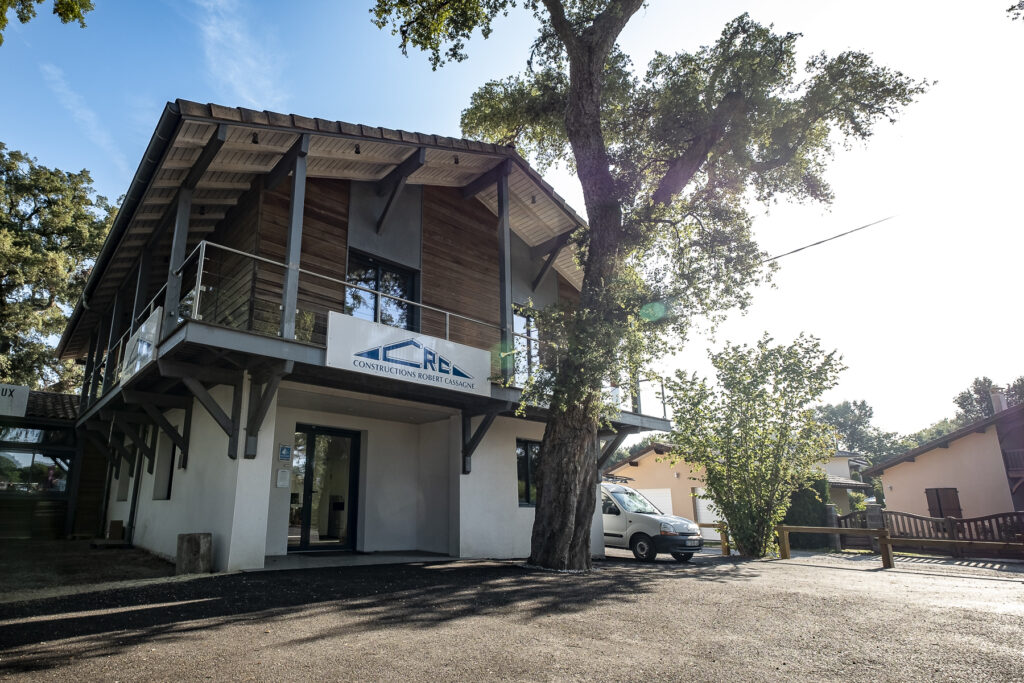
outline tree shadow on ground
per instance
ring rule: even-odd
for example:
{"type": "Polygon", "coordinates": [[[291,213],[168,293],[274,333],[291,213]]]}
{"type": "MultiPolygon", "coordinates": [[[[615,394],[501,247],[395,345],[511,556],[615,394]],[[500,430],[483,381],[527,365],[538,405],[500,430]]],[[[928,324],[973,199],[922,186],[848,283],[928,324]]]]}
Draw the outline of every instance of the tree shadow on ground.
{"type": "Polygon", "coordinates": [[[88,540],[20,540],[1,539],[0,544],[0,596],[7,596],[21,591],[93,584],[98,582],[167,577],[174,575],[174,565],[139,549],[92,549],[88,540]]]}
{"type": "Polygon", "coordinates": [[[581,575],[555,573],[528,568],[519,563],[481,561],[295,570],[221,575],[0,605],[0,675],[55,669],[74,659],[113,656],[127,648],[183,639],[207,629],[246,622],[281,630],[284,621],[327,613],[336,616],[329,628],[293,642],[298,643],[389,628],[433,628],[466,618],[496,614],[529,621],[550,615],[580,612],[608,603],[627,603],[665,581],[707,580],[732,581],[753,578],[755,572],[735,569],[739,564],[725,558],[686,565],[616,561],[598,563],[594,571],[581,575]]]}

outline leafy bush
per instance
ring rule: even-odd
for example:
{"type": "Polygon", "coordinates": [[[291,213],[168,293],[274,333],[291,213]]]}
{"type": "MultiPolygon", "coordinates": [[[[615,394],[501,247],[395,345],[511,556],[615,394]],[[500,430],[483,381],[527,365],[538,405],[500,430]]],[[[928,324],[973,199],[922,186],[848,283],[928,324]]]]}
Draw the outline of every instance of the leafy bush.
{"type": "MultiPolygon", "coordinates": [[[[826,506],[829,502],[829,487],[827,479],[823,477],[812,482],[807,486],[795,492],[790,499],[790,504],[783,522],[787,525],[802,526],[828,526],[828,520],[826,506]]],[[[790,535],[790,547],[798,549],[810,549],[827,547],[829,543],[829,535],[821,534],[796,533],[790,535]]]]}

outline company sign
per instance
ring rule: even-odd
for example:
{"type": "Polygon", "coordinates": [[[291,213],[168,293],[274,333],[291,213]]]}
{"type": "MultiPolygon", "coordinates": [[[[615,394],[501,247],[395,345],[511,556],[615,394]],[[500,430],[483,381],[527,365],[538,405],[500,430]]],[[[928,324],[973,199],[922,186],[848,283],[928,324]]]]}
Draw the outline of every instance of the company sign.
{"type": "Polygon", "coordinates": [[[487,351],[330,311],[328,318],[328,329],[326,362],[327,366],[371,375],[486,396],[490,396],[491,354],[487,351]]]}
{"type": "Polygon", "coordinates": [[[7,416],[24,417],[26,413],[29,393],[30,389],[26,386],[21,386],[0,384],[0,415],[7,416]]]}
{"type": "Polygon", "coordinates": [[[162,307],[157,307],[127,341],[120,371],[120,381],[124,382],[139,372],[155,360],[162,316],[162,307]]]}

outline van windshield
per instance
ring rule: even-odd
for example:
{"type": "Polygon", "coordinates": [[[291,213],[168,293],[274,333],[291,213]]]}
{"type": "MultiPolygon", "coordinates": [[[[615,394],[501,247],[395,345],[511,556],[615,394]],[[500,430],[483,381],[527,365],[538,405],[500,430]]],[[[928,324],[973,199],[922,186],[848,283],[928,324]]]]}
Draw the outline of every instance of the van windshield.
{"type": "Polygon", "coordinates": [[[664,514],[640,494],[631,490],[614,491],[612,494],[618,503],[628,512],[646,514],[664,514]]]}

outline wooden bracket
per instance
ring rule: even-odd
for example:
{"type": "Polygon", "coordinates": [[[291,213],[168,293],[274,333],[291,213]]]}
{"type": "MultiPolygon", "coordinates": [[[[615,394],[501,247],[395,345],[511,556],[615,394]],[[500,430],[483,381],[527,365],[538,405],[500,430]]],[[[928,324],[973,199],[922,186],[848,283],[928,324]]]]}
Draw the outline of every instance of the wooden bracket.
{"type": "Polygon", "coordinates": [[[463,199],[469,199],[475,196],[488,187],[496,184],[501,177],[508,176],[511,172],[511,159],[506,159],[501,161],[494,167],[464,186],[461,189],[463,199]]]}
{"type": "Polygon", "coordinates": [[[380,234],[388,218],[393,212],[409,176],[425,164],[425,148],[420,147],[414,153],[404,160],[383,179],[377,183],[376,190],[378,196],[382,196],[390,190],[390,195],[376,225],[376,232],[380,234]]]}
{"type": "Polygon", "coordinates": [[[246,459],[253,459],[257,457],[258,434],[281,381],[284,376],[292,372],[294,365],[294,361],[286,361],[262,382],[254,377],[250,379],[250,388],[244,457],[246,459]],[[257,384],[263,384],[262,391],[257,388],[257,384]]]}
{"type": "Polygon", "coordinates": [[[608,441],[601,453],[597,462],[597,468],[599,472],[604,465],[621,445],[629,433],[623,430],[616,433],[612,439],[608,441]]]}
{"type": "Polygon", "coordinates": [[[471,459],[473,454],[490,428],[499,413],[510,408],[509,403],[502,408],[493,408],[484,413],[483,419],[474,432],[471,427],[472,416],[463,413],[462,424],[463,443],[462,454],[462,474],[471,474],[471,459]]]}

